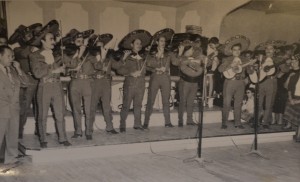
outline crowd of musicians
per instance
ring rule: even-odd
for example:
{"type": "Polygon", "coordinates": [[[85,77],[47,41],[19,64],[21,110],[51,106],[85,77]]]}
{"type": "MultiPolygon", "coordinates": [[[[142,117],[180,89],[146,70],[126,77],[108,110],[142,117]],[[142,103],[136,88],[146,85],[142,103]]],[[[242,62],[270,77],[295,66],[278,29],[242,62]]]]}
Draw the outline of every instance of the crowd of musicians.
{"type": "Polygon", "coordinates": [[[111,80],[112,73],[124,76],[122,110],[121,108],[119,131],[126,132],[126,121],[132,102],[134,113],[134,129],[142,131],[148,129],[150,118],[157,93],[161,91],[165,127],[172,128],[175,123],[171,123],[169,102],[171,87],[170,71],[178,70],[180,78],[178,85],[179,101],[177,126],[182,128],[184,124],[194,126],[198,125],[193,119],[193,111],[194,103],[199,87],[203,87],[202,96],[204,104],[216,94],[221,95],[223,99],[222,122],[221,129],[227,129],[229,113],[233,105],[235,129],[244,129],[242,121],[252,122],[254,114],[253,94],[258,91],[259,97],[260,124],[263,129],[268,129],[272,123],[283,124],[283,118],[287,122],[285,128],[290,128],[292,123],[298,122],[300,106],[299,55],[299,44],[286,45],[284,41],[270,41],[257,45],[254,51],[248,50],[250,43],[249,39],[241,34],[230,38],[224,44],[220,44],[218,37],[207,38],[201,35],[202,31],[201,27],[192,25],[186,26],[186,33],[176,33],[169,28],[158,31],[152,36],[147,30],[135,30],[124,37],[118,45],[119,50],[114,50],[113,36],[109,34],[96,35],[93,30],[79,32],[75,28],[63,37],[60,32],[59,23],[54,19],[44,26],[38,23],[28,26],[20,25],[8,40],[4,37],[0,37],[0,89],[0,113],[1,117],[0,128],[0,144],[6,139],[5,164],[14,161],[17,155],[18,139],[23,138],[23,133],[27,118],[28,111],[32,104],[36,123],[36,129],[35,133],[39,138],[41,148],[47,148],[47,118],[50,105],[52,104],[59,143],[65,146],[71,145],[66,135],[64,114],[65,110],[64,95],[60,76],[67,75],[71,77],[69,92],[75,130],[73,138],[81,138],[84,134],[87,140],[92,140],[93,132],[93,126],[99,102],[101,101],[107,134],[119,134],[113,127],[111,105],[111,80]],[[145,89],[145,75],[150,73],[150,77],[144,122],[142,123],[141,112],[145,89]],[[16,43],[21,45],[13,50],[7,45],[16,43]],[[85,117],[85,131],[82,130],[82,117],[83,113],[85,117]],[[276,117],[272,118],[272,112],[276,112],[276,117]],[[248,99],[244,100],[246,91],[248,99]],[[186,118],[183,117],[186,110],[186,118]]]}

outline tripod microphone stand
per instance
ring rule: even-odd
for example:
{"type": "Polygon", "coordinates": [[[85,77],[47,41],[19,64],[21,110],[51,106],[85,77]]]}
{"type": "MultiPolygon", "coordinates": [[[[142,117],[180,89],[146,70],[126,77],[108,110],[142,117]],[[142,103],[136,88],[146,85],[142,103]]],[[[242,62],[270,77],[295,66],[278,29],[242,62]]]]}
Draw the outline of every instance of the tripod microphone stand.
{"type": "MultiPolygon", "coordinates": [[[[255,70],[255,71],[257,75],[257,81],[255,84],[255,94],[254,105],[255,103],[254,110],[254,139],[253,143],[251,147],[251,151],[247,153],[246,154],[246,155],[250,155],[254,154],[258,157],[269,160],[268,159],[270,158],[265,157],[258,149],[258,132],[259,114],[259,89],[260,75],[260,71],[262,68],[262,56],[260,56],[259,59],[259,65],[257,70],[255,70]]],[[[254,72],[253,74],[255,74],[254,72]]]]}

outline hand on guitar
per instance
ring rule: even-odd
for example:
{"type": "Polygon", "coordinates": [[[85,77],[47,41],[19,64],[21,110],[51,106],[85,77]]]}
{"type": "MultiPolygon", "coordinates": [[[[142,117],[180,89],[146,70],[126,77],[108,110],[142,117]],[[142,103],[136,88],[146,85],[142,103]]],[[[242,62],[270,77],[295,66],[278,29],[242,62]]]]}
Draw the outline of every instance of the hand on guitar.
{"type": "Polygon", "coordinates": [[[184,50],[184,46],[183,45],[179,45],[178,50],[178,56],[182,56],[184,50]]]}
{"type": "Polygon", "coordinates": [[[125,61],[127,57],[131,54],[132,51],[130,50],[125,50],[124,53],[122,60],[125,61]]]}

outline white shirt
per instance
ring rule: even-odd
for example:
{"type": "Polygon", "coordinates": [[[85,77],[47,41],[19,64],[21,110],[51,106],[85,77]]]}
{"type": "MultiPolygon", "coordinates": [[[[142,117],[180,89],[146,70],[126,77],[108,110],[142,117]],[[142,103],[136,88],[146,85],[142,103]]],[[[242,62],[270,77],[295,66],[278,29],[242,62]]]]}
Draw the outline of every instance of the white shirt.
{"type": "Polygon", "coordinates": [[[44,50],[39,53],[45,57],[45,62],[50,65],[54,63],[55,62],[52,50],[44,50]]]}

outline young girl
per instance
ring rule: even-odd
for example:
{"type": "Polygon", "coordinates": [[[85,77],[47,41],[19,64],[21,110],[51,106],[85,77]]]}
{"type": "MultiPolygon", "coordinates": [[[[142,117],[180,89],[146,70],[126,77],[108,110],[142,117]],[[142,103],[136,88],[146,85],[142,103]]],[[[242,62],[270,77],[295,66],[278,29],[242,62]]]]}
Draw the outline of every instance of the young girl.
{"type": "Polygon", "coordinates": [[[254,88],[250,88],[246,89],[246,98],[247,99],[243,100],[242,111],[241,117],[242,121],[250,122],[250,121],[254,116],[254,92],[255,92],[254,88]]]}

